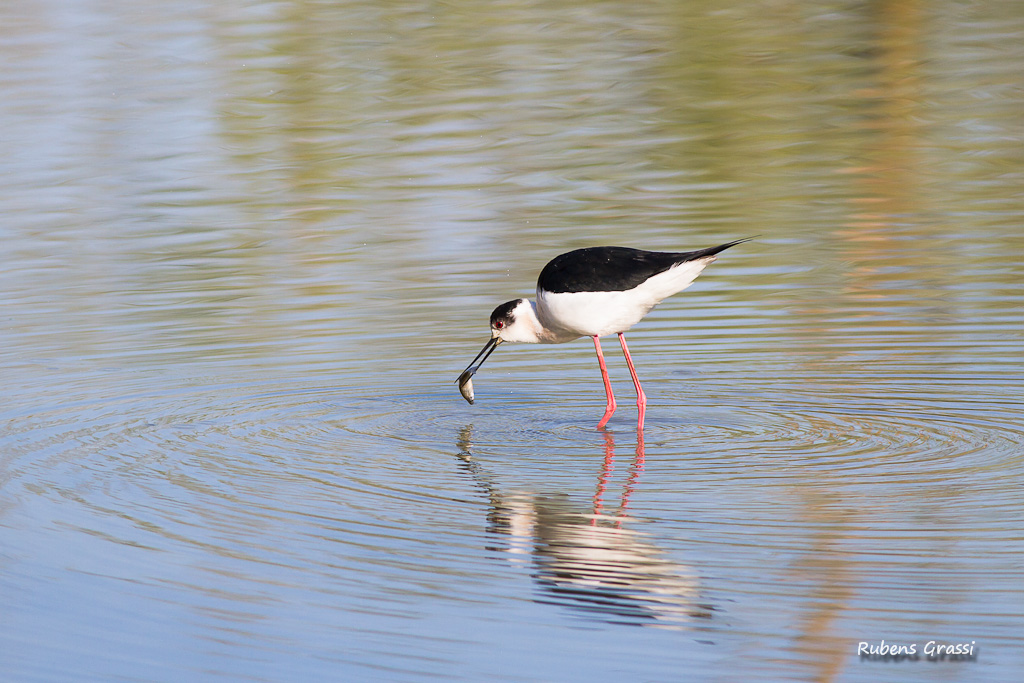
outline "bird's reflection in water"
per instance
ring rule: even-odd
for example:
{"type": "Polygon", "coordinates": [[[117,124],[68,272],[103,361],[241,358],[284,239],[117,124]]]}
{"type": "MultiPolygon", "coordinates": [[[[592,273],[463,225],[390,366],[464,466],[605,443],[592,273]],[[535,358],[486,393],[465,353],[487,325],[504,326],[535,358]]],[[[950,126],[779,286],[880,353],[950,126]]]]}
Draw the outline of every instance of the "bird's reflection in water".
{"type": "Polygon", "coordinates": [[[461,429],[457,444],[462,465],[489,500],[488,531],[504,541],[493,549],[505,551],[513,562],[529,567],[540,592],[538,601],[567,607],[603,622],[678,628],[711,616],[711,607],[699,603],[698,575],[690,568],[670,560],[648,534],[630,529],[625,512],[643,467],[644,447],[641,435],[615,514],[606,513],[604,499],[614,466],[614,439],[605,431],[604,459],[591,509],[587,510],[562,493],[503,492],[472,454],[471,427],[461,429]]]}

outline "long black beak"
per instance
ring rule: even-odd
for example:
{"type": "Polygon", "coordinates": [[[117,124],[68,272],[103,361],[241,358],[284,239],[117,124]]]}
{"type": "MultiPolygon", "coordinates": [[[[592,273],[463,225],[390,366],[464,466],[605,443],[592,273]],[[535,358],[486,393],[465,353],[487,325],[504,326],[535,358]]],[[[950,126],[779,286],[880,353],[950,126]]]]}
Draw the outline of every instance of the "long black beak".
{"type": "Polygon", "coordinates": [[[501,343],[500,337],[492,337],[469,365],[455,382],[461,384],[472,377],[497,346],[501,343]]]}

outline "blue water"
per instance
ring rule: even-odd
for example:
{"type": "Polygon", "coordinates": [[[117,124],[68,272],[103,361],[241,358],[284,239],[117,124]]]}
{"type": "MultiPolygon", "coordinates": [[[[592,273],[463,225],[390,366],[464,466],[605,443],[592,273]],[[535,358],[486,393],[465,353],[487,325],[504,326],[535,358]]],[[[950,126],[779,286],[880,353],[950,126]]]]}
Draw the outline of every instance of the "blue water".
{"type": "Polygon", "coordinates": [[[588,680],[1015,681],[1024,662],[1021,530],[1024,505],[1024,203],[1021,123],[1024,15],[1014,4],[824,3],[708,9],[695,3],[442,5],[125,3],[99,6],[45,2],[0,8],[0,187],[0,678],[7,680],[588,680]],[[531,294],[539,268],[561,251],[600,243],[680,251],[758,235],[714,262],[690,289],[666,301],[628,335],[649,402],[644,433],[636,434],[631,380],[612,339],[605,347],[619,408],[604,432],[595,429],[605,404],[590,341],[555,346],[502,345],[475,378],[476,405],[462,401],[454,380],[487,338],[487,316],[498,302],[531,294]],[[927,642],[975,643],[968,661],[927,661],[927,642]],[[861,659],[857,647],[885,643],[917,648],[900,662],[861,659]]]}

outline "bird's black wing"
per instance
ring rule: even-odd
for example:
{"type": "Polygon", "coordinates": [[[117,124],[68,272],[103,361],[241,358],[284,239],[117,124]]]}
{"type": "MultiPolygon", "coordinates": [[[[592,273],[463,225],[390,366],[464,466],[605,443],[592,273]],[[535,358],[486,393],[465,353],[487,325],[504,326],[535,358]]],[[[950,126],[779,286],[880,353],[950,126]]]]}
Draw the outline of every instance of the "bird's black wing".
{"type": "Polygon", "coordinates": [[[623,291],[635,288],[650,278],[678,264],[714,255],[745,240],[738,240],[718,246],[689,252],[655,252],[623,247],[604,246],[579,249],[562,254],[551,260],[540,273],[538,280],[538,289],[553,293],[572,292],[623,291]]]}

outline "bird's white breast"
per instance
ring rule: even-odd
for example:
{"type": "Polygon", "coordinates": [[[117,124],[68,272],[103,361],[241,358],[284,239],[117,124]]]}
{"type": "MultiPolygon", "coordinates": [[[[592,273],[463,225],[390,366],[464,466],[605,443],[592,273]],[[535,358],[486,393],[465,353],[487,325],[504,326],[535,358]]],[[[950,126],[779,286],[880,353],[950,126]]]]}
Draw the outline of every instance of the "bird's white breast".
{"type": "Polygon", "coordinates": [[[542,325],[558,337],[555,341],[566,341],[581,336],[601,336],[623,332],[637,323],[656,305],[665,298],[689,286],[708,264],[715,260],[714,255],[681,264],[652,277],[633,289],[619,291],[550,293],[539,289],[537,293],[537,315],[542,325]]]}

